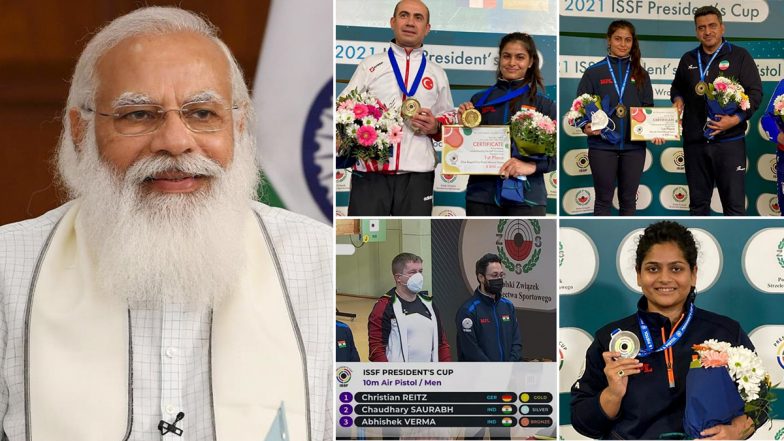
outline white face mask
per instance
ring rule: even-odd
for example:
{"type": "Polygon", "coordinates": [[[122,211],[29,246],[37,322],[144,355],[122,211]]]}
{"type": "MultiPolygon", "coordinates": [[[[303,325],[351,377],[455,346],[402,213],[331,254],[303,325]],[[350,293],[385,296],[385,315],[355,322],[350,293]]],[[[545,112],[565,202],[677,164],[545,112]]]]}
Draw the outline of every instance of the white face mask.
{"type": "Polygon", "coordinates": [[[410,276],[406,284],[407,288],[413,293],[418,293],[422,290],[424,282],[424,278],[422,273],[415,273],[414,275],[410,276]]]}

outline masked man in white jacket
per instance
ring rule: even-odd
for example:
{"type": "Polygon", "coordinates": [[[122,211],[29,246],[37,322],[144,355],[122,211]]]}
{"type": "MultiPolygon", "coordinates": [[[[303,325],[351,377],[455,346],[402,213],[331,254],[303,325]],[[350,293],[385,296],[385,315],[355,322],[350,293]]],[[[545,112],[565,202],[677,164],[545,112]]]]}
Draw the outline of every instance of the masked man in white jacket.
{"type": "Polygon", "coordinates": [[[261,440],[271,433],[287,432],[290,440],[332,440],[331,354],[333,319],[331,312],[332,233],[326,225],[254,201],[259,173],[254,161],[253,111],[240,68],[212,25],[193,13],[175,8],[143,8],[117,19],[93,36],[77,62],[63,119],[64,126],[57,154],[58,169],[71,201],[39,218],[0,227],[0,416],[4,440],[261,440]]]}

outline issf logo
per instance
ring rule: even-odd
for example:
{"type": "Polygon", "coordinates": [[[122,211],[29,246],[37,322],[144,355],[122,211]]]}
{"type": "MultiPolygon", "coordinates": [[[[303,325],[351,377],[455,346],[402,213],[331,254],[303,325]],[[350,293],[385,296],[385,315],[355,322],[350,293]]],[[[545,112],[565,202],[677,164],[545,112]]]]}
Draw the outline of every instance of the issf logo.
{"type": "Polygon", "coordinates": [[[342,366],[337,369],[336,374],[336,378],[341,387],[346,387],[350,381],[352,376],[352,372],[350,368],[342,366]]]}

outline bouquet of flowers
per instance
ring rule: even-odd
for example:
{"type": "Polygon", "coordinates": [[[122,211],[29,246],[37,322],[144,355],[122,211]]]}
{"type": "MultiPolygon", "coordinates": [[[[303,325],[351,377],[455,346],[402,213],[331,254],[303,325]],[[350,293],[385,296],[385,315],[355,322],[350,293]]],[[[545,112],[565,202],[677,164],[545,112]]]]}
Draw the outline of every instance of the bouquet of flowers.
{"type": "Polygon", "coordinates": [[[532,155],[543,154],[547,156],[555,156],[556,134],[556,122],[548,117],[528,107],[524,107],[511,117],[511,135],[520,154],[530,156],[532,155]]]}
{"type": "MultiPolygon", "coordinates": [[[[748,110],[750,106],[749,98],[744,89],[738,82],[732,79],[720,76],[715,79],[713,83],[709,84],[706,93],[706,101],[709,120],[719,121],[715,116],[719,114],[731,116],[742,111],[748,110]]],[[[704,134],[709,140],[714,138],[709,134],[714,131],[706,126],[704,130],[704,134]]]]}
{"type": "Polygon", "coordinates": [[[402,140],[403,122],[399,112],[390,110],[378,99],[365,92],[360,93],[356,90],[352,90],[346,95],[338,98],[336,105],[336,139],[339,156],[359,159],[364,161],[375,160],[382,164],[388,161],[393,146],[402,140]]]}
{"type": "Polygon", "coordinates": [[[687,435],[693,438],[700,438],[701,431],[719,424],[728,424],[736,417],[745,414],[753,420],[757,428],[768,418],[772,403],[777,398],[771,391],[772,387],[769,375],[764,368],[760,357],[752,351],[742,346],[733,347],[728,343],[711,339],[693,347],[696,353],[687,377],[686,392],[686,409],[684,417],[684,425],[687,435]]]}
{"type": "Polygon", "coordinates": [[[591,118],[594,113],[602,108],[600,98],[598,95],[582,94],[576,98],[573,102],[569,112],[567,112],[566,116],[568,124],[574,127],[581,128],[591,121],[591,118]]]}
{"type": "Polygon", "coordinates": [[[778,126],[780,131],[784,132],[784,93],[775,98],[772,113],[775,121],[778,126]]]}
{"type": "Polygon", "coordinates": [[[778,137],[780,133],[784,132],[784,80],[780,80],[775,89],[762,117],[759,119],[763,130],[771,142],[778,143],[778,137]]]}
{"type": "Polygon", "coordinates": [[[615,123],[601,108],[609,108],[609,96],[605,96],[602,100],[598,95],[583,94],[575,99],[572,104],[570,111],[566,115],[567,121],[570,125],[582,129],[588,122],[592,123],[592,130],[599,130],[602,138],[612,144],[618,144],[621,140],[621,136],[615,130],[615,123]]]}

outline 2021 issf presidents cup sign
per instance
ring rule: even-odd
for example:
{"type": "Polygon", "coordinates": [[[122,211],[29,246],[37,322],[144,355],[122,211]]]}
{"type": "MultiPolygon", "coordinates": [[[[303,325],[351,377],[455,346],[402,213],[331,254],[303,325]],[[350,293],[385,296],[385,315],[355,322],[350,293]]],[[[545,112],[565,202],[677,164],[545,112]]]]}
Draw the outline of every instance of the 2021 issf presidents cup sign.
{"type": "Polygon", "coordinates": [[[475,270],[475,262],[486,253],[493,253],[498,255],[506,274],[502,295],[512,301],[517,308],[551,311],[555,309],[555,282],[556,270],[552,250],[555,240],[555,222],[547,220],[500,219],[502,220],[468,220],[463,223],[460,239],[460,259],[467,291],[472,293],[477,285],[475,270]]]}

